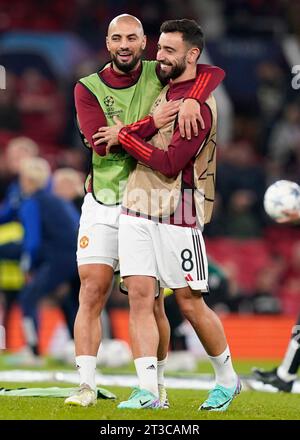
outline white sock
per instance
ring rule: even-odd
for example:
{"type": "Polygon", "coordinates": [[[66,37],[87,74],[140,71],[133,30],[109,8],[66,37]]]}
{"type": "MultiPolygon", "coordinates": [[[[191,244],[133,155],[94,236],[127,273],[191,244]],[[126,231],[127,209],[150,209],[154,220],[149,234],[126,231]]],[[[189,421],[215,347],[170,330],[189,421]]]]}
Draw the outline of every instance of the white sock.
{"type": "Polygon", "coordinates": [[[166,356],[166,358],[157,362],[157,371],[158,385],[164,386],[165,384],[164,371],[165,373],[165,367],[167,363],[168,356],[166,356]]]}
{"type": "Polygon", "coordinates": [[[158,390],[157,367],[157,357],[142,357],[134,360],[136,370],[139,382],[139,387],[142,389],[148,390],[158,397],[158,390]]]}
{"type": "Polygon", "coordinates": [[[217,384],[227,388],[231,388],[235,386],[237,382],[237,375],[233,369],[229,347],[227,346],[224,352],[218,356],[214,357],[210,356],[209,357],[214,369],[216,378],[216,382],[217,384]]]}
{"type": "Polygon", "coordinates": [[[77,366],[80,377],[80,385],[85,384],[89,385],[93,390],[96,390],[95,376],[96,368],[96,356],[82,355],[75,357],[76,365],[77,366]]]}
{"type": "Polygon", "coordinates": [[[299,344],[296,340],[292,339],[291,339],[288,346],[286,353],[282,362],[280,366],[278,367],[277,372],[278,377],[284,381],[289,382],[294,380],[297,378],[297,374],[291,374],[289,371],[290,368],[296,353],[299,348],[299,344]]]}

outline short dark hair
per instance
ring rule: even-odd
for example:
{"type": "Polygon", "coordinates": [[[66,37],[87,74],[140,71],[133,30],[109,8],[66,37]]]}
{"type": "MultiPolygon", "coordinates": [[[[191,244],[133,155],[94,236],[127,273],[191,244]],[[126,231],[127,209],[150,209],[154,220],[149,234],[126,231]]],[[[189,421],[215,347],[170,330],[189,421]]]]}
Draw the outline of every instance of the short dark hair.
{"type": "Polygon", "coordinates": [[[186,42],[192,46],[195,46],[199,48],[201,53],[204,47],[204,35],[202,29],[198,23],[194,20],[186,19],[181,19],[179,20],[168,20],[162,23],[160,30],[161,33],[178,32],[182,33],[182,39],[186,42]]]}

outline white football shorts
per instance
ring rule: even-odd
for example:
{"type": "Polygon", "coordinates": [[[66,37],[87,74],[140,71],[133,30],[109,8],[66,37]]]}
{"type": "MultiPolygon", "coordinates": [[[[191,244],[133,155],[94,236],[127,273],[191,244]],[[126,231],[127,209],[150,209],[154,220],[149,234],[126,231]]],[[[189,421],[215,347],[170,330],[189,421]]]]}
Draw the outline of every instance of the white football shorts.
{"type": "Polygon", "coordinates": [[[121,214],[120,218],[119,235],[119,248],[120,268],[121,276],[140,275],[152,276],[159,280],[161,287],[175,289],[189,286],[192,290],[196,290],[205,293],[209,292],[208,285],[208,267],[205,246],[202,234],[199,229],[158,223],[142,218],[121,214]]]}
{"type": "Polygon", "coordinates": [[[91,193],[87,193],[82,206],[78,236],[77,251],[77,260],[78,266],[86,264],[106,264],[116,269],[118,264],[118,236],[119,220],[121,205],[111,206],[103,205],[97,202],[91,193]]]}

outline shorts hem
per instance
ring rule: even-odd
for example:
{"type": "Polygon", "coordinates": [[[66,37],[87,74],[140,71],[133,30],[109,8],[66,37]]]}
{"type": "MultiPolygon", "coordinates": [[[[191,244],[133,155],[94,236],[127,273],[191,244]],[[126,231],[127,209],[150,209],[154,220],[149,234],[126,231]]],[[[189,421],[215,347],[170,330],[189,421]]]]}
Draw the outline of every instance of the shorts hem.
{"type": "Polygon", "coordinates": [[[192,289],[190,290],[200,291],[204,294],[209,294],[209,288],[207,284],[195,282],[188,282],[181,284],[177,284],[177,285],[169,283],[167,286],[164,282],[160,282],[161,287],[164,288],[168,288],[173,290],[182,288],[189,287],[192,289]]]}
{"type": "Polygon", "coordinates": [[[115,270],[118,264],[118,259],[116,259],[112,257],[98,257],[94,256],[96,257],[87,257],[79,258],[77,259],[77,263],[78,267],[83,265],[94,264],[100,264],[107,265],[111,267],[115,270]]]}
{"type": "Polygon", "coordinates": [[[135,272],[137,271],[132,272],[128,272],[124,273],[121,268],[120,270],[120,274],[122,278],[130,276],[145,276],[155,278],[157,280],[159,280],[159,278],[157,274],[151,273],[144,273],[146,272],[140,273],[135,272]]]}

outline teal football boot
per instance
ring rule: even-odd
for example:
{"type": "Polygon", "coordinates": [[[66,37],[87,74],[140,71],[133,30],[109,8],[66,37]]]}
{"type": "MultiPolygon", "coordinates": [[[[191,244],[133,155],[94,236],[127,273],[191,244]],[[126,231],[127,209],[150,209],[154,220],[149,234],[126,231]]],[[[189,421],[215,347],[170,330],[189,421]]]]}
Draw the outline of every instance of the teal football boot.
{"type": "Polygon", "coordinates": [[[157,409],[161,408],[160,402],[159,398],[152,393],[150,391],[138,388],[134,388],[134,389],[130,396],[128,400],[121,402],[118,406],[119,409],[157,409]]]}
{"type": "Polygon", "coordinates": [[[220,385],[216,385],[209,393],[209,397],[203,403],[198,410],[215,411],[225,411],[229,406],[235,397],[240,393],[242,388],[240,379],[238,376],[236,386],[230,388],[226,388],[220,385]]]}

